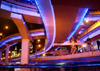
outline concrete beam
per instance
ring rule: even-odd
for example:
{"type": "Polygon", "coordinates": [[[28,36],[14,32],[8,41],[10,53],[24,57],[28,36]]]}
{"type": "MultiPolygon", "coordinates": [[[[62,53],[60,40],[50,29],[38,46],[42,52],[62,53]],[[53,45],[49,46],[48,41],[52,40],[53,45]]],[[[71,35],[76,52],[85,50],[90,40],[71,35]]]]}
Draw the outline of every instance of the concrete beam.
{"type": "Polygon", "coordinates": [[[26,7],[30,8],[37,9],[37,6],[27,4],[19,2],[15,0],[5,0],[13,4],[15,4],[26,7]]]}
{"type": "Polygon", "coordinates": [[[31,60],[29,61],[46,61],[53,60],[57,60],[70,59],[74,59],[81,58],[94,57],[100,56],[100,51],[92,51],[90,52],[81,53],[75,54],[66,55],[58,56],[54,56],[46,57],[46,56],[42,58],[29,59],[31,60]]]}
{"type": "Polygon", "coordinates": [[[11,17],[14,22],[16,25],[19,31],[22,38],[23,39],[27,39],[32,40],[32,38],[29,31],[28,30],[27,26],[24,21],[22,15],[14,13],[11,13],[11,17]]]}
{"type": "MultiPolygon", "coordinates": [[[[21,42],[21,38],[22,39],[19,33],[15,33],[17,34],[13,34],[4,38],[0,41],[0,49],[4,49],[3,48],[5,49],[4,45],[11,42],[11,43],[13,47],[13,43],[14,44],[17,42],[21,42]]],[[[30,30],[30,34],[31,34],[33,40],[39,38],[45,38],[45,36],[44,29],[38,29],[36,30],[30,30]]]]}
{"type": "Polygon", "coordinates": [[[62,43],[54,43],[54,46],[62,46],[73,45],[87,45],[87,43],[80,42],[74,43],[76,42],[69,43],[71,42],[66,42],[62,43]]]}
{"type": "Polygon", "coordinates": [[[88,33],[100,26],[100,21],[97,21],[96,23],[91,26],[80,35],[78,36],[78,40],[79,39],[88,33]]]}
{"type": "Polygon", "coordinates": [[[33,9],[25,7],[24,7],[17,5],[13,4],[3,1],[2,0],[1,7],[0,8],[4,10],[5,10],[16,13],[28,15],[33,16],[40,17],[40,14],[39,14],[37,9],[33,9]]]}

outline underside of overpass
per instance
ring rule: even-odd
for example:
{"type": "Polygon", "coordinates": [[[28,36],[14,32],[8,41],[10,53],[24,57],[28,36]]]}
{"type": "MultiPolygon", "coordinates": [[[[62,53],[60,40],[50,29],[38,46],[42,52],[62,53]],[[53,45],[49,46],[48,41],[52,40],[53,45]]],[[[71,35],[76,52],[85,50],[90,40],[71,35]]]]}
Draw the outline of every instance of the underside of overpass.
{"type": "MultiPolygon", "coordinates": [[[[100,10],[99,6],[100,2],[99,0],[95,1],[88,0],[76,0],[78,1],[72,0],[0,0],[0,63],[4,63],[7,64],[12,63],[17,64],[15,63],[20,62],[22,64],[35,64],[35,66],[41,66],[42,63],[45,63],[46,60],[48,62],[44,65],[48,65],[50,60],[51,61],[57,61],[56,63],[52,64],[49,65],[53,66],[51,65],[57,66],[55,64],[59,63],[59,60],[63,62],[60,63],[64,63],[64,60],[69,60],[69,66],[75,66],[75,64],[70,64],[73,63],[74,59],[81,59],[84,65],[88,64],[92,65],[93,63],[95,66],[95,61],[98,61],[98,66],[100,62],[99,58],[98,60],[94,59],[100,57],[100,10]],[[90,63],[88,61],[90,60],[85,61],[86,57],[87,58],[91,59],[90,63]],[[40,62],[40,65],[34,63],[39,63],[39,60],[43,62],[40,62]],[[71,58],[72,62],[70,62],[71,58]]],[[[76,66],[80,65],[81,61],[80,61],[78,65],[76,64],[76,66]]],[[[65,64],[66,68],[68,65],[66,64],[65,64]]],[[[77,63],[79,61],[78,60],[75,62],[77,63]]]]}

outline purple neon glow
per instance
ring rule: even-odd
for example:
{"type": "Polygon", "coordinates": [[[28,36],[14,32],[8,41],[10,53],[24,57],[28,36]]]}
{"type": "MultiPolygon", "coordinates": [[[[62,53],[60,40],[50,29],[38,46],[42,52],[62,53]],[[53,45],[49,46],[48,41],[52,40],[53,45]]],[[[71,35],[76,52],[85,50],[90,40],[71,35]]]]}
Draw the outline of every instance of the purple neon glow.
{"type": "Polygon", "coordinates": [[[15,36],[14,36],[6,39],[0,42],[1,45],[0,46],[1,47],[8,42],[19,39],[21,39],[21,36],[19,35],[15,36]]]}
{"type": "Polygon", "coordinates": [[[86,34],[79,39],[81,41],[84,39],[85,42],[86,39],[85,39],[86,37],[90,37],[91,36],[91,38],[99,34],[99,33],[96,33],[97,32],[100,30],[100,26],[97,27],[95,29],[91,31],[88,34],[86,34]],[[94,34],[94,35],[91,35],[91,34],[94,34]],[[95,33],[95,34],[94,33],[95,33]]]}
{"type": "Polygon", "coordinates": [[[88,9],[86,8],[80,8],[76,19],[73,27],[70,34],[69,35],[67,39],[69,40],[74,34],[80,25],[83,20],[85,16],[88,11],[88,9]]]}
{"type": "Polygon", "coordinates": [[[41,32],[37,32],[31,33],[30,32],[31,36],[40,36],[45,35],[44,32],[45,31],[41,32]]]}
{"type": "Polygon", "coordinates": [[[100,15],[88,15],[88,16],[84,18],[84,20],[95,21],[100,20],[100,15]]]}
{"type": "MultiPolygon", "coordinates": [[[[14,40],[21,39],[21,36],[19,35],[11,37],[10,37],[1,41],[0,43],[0,47],[1,47],[6,44],[6,43],[14,40]]],[[[45,35],[44,32],[32,32],[34,33],[30,33],[32,37],[45,35]]]]}
{"type": "MultiPolygon", "coordinates": [[[[14,43],[8,47],[10,47],[16,45],[18,42],[14,43]]],[[[5,45],[5,44],[4,43],[4,45],[5,45]]],[[[5,49],[6,51],[6,48],[5,49]]]]}
{"type": "MultiPolygon", "coordinates": [[[[42,3],[39,3],[42,1],[36,0],[35,1],[36,3],[41,15],[43,21],[45,26],[47,38],[47,42],[46,46],[48,46],[49,43],[52,42],[48,48],[46,47],[45,51],[42,51],[36,55],[39,55],[46,52],[47,51],[53,46],[55,39],[56,30],[55,25],[55,17],[53,7],[50,0],[48,0],[50,6],[50,10],[52,14],[53,21],[53,25],[51,26],[54,26],[53,36],[52,41],[49,41],[50,37],[49,34],[51,33],[48,32],[48,28],[47,27],[49,24],[44,21],[46,21],[46,17],[45,19],[43,14],[44,10],[43,12],[44,9],[40,6],[38,5],[42,3]]],[[[33,56],[35,55],[30,55],[33,56]]]]}
{"type": "Polygon", "coordinates": [[[87,36],[80,39],[80,41],[83,40],[81,41],[86,41],[88,37],[90,38],[94,38],[93,37],[100,34],[100,30],[97,31],[91,34],[88,35],[90,36],[87,36]]]}
{"type": "Polygon", "coordinates": [[[8,10],[6,11],[11,11],[17,13],[29,15],[34,16],[40,17],[40,14],[35,11],[35,9],[31,9],[31,8],[24,7],[10,3],[3,1],[2,1],[1,5],[1,9],[8,10]],[[12,8],[11,6],[12,4],[12,8]],[[16,7],[17,7],[17,8],[16,9],[16,7]],[[28,9],[28,10],[27,11],[27,9],[28,9]]]}

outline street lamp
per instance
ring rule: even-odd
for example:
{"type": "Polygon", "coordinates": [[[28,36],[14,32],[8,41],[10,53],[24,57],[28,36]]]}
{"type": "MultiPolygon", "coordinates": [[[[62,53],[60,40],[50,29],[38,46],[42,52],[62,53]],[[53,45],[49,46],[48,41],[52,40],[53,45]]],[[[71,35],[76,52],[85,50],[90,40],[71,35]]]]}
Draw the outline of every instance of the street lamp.
{"type": "Polygon", "coordinates": [[[0,36],[2,36],[2,33],[0,33],[0,36]]]}
{"type": "Polygon", "coordinates": [[[5,29],[8,29],[8,26],[5,26],[5,29]]]}
{"type": "Polygon", "coordinates": [[[86,20],[86,23],[90,22],[88,21],[90,20],[86,20]]]}
{"type": "Polygon", "coordinates": [[[45,56],[45,53],[43,53],[43,56],[45,56]]]}
{"type": "Polygon", "coordinates": [[[36,40],[39,42],[40,42],[40,39],[36,40]]]}
{"type": "Polygon", "coordinates": [[[38,46],[39,47],[41,47],[40,43],[38,46]]]}

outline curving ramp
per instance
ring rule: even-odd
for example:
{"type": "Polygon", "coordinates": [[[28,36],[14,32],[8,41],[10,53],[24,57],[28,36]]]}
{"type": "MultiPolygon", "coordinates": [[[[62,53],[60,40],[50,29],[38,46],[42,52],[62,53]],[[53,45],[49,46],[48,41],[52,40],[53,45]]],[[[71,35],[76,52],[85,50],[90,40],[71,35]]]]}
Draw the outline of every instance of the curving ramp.
{"type": "Polygon", "coordinates": [[[56,42],[54,43],[60,43],[58,42],[62,43],[70,39],[76,31],[81,23],[88,10],[87,8],[83,8],[71,6],[63,5],[52,3],[54,1],[48,0],[46,0],[44,4],[44,1],[42,0],[35,0],[37,5],[43,21],[45,26],[47,37],[47,43],[46,48],[49,48],[49,50],[52,46],[51,47],[52,43],[56,42]],[[55,31],[56,29],[56,33],[55,31]],[[52,29],[53,28],[55,29],[52,29]],[[56,39],[53,39],[54,38],[56,39]]]}
{"type": "MultiPolygon", "coordinates": [[[[0,41],[0,47],[1,49],[4,45],[9,43],[13,45],[14,44],[17,42],[21,42],[22,37],[20,37],[22,36],[18,33],[11,35],[4,38],[0,41]]],[[[39,29],[37,30],[31,30],[30,33],[31,37],[34,38],[39,38],[41,35],[41,37],[45,37],[44,30],[45,29],[39,29]]]]}
{"type": "Polygon", "coordinates": [[[39,53],[38,54],[38,55],[43,53],[47,51],[52,47],[55,40],[56,28],[55,24],[56,26],[55,22],[55,18],[53,8],[51,4],[51,1],[49,0],[35,0],[36,3],[38,8],[43,21],[45,27],[47,39],[47,43],[45,49],[46,50],[39,53]],[[45,3],[44,4],[44,2],[45,2],[45,3]]]}

